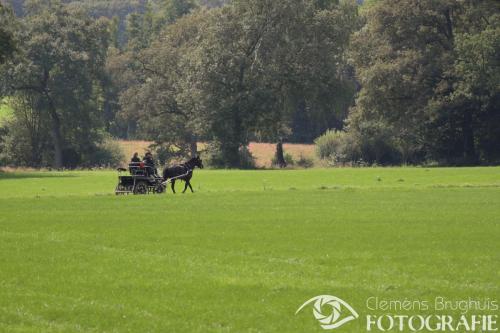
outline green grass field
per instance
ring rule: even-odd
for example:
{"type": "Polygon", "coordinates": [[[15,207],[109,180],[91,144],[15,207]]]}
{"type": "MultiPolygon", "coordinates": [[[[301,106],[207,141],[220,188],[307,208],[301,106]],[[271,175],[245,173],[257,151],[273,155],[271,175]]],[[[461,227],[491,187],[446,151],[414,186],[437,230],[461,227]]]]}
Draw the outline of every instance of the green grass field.
{"type": "MultiPolygon", "coordinates": [[[[116,197],[113,192],[116,181],[116,172],[0,173],[0,332],[323,332],[309,308],[295,316],[299,306],[308,299],[321,294],[335,295],[348,302],[363,317],[367,297],[375,296],[384,299],[430,299],[440,296],[453,300],[473,298],[500,299],[500,168],[370,168],[352,169],[265,171],[196,171],[193,181],[196,193],[116,197]]],[[[345,324],[339,332],[364,332],[364,319],[345,324]]]]}

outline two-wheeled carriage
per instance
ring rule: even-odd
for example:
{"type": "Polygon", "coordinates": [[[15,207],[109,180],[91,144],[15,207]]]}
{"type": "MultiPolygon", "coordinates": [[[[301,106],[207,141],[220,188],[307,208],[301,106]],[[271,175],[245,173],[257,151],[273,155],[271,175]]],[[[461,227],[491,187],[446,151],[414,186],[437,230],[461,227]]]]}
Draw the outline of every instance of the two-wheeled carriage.
{"type": "MultiPolygon", "coordinates": [[[[129,175],[119,175],[118,180],[118,184],[115,189],[115,195],[133,194],[137,195],[152,194],[159,194],[165,192],[165,185],[162,178],[156,174],[155,169],[147,165],[143,162],[131,162],[128,167],[129,175]]],[[[127,171],[126,169],[119,169],[120,172],[127,171]]]]}

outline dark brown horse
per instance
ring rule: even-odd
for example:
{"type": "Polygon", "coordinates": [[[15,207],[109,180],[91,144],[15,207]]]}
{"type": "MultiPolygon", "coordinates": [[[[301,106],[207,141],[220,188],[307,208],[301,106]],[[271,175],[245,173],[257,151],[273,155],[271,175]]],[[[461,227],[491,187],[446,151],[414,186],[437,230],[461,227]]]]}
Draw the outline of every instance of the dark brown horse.
{"type": "Polygon", "coordinates": [[[204,167],[201,159],[197,156],[182,164],[170,167],[166,167],[163,171],[163,181],[165,182],[170,179],[172,191],[175,193],[175,180],[181,180],[185,181],[185,187],[182,193],[186,193],[188,186],[193,193],[194,191],[190,183],[190,181],[193,175],[193,171],[197,166],[201,169],[204,167]]]}

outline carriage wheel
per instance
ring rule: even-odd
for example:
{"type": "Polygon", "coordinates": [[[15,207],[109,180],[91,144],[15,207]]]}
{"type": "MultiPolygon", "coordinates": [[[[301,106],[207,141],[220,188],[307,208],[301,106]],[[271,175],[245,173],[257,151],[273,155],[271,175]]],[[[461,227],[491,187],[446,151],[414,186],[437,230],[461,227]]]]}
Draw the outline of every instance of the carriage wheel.
{"type": "Polygon", "coordinates": [[[148,184],[144,181],[141,181],[137,182],[134,188],[134,194],[143,195],[148,193],[148,184]]]}

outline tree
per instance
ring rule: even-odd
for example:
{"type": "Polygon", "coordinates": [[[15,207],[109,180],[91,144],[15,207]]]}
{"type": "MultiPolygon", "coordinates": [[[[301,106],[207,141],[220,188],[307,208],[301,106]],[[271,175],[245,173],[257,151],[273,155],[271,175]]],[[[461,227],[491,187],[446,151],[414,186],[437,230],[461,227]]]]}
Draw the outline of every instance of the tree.
{"type": "Polygon", "coordinates": [[[44,152],[48,142],[50,142],[50,138],[47,134],[47,122],[42,116],[41,110],[38,106],[40,99],[33,95],[29,94],[18,94],[17,96],[8,98],[9,104],[13,112],[12,116],[3,122],[2,126],[4,131],[2,147],[2,159],[6,164],[20,166],[41,166],[45,157],[44,152]]]}
{"type": "MultiPolygon", "coordinates": [[[[366,19],[366,26],[355,35],[352,56],[362,88],[356,100],[356,106],[350,116],[350,130],[362,134],[367,124],[378,124],[395,138],[403,157],[403,162],[416,162],[429,158],[451,163],[474,163],[478,161],[478,147],[477,127],[479,118],[475,115],[481,108],[471,99],[461,98],[457,88],[469,86],[471,77],[460,71],[464,63],[465,49],[460,46],[461,40],[467,40],[470,34],[479,34],[498,23],[498,4],[492,1],[471,0],[460,2],[455,1],[407,0],[389,1],[379,0],[371,4],[363,13],[366,19]]],[[[497,72],[499,67],[490,67],[492,72],[497,72]]]]}
{"type": "Polygon", "coordinates": [[[22,27],[15,33],[19,48],[22,55],[11,60],[6,68],[4,84],[13,96],[20,98],[27,96],[37,100],[36,106],[41,112],[40,116],[50,124],[53,148],[54,166],[58,168],[62,167],[65,161],[65,151],[69,157],[74,151],[87,152],[91,151],[98,136],[96,131],[101,123],[102,104],[100,100],[102,93],[98,82],[106,59],[107,41],[107,22],[102,20],[94,20],[87,16],[83,10],[75,9],[71,10],[57,1],[32,1],[28,14],[23,20],[22,27]]]}
{"type": "Polygon", "coordinates": [[[200,77],[204,79],[199,85],[203,107],[209,114],[211,139],[217,143],[226,166],[234,167],[239,165],[239,151],[253,138],[258,137],[266,139],[277,140],[289,132],[289,124],[295,111],[303,112],[320,121],[347,109],[354,92],[354,85],[344,76],[345,53],[349,40],[350,32],[356,27],[356,8],[353,2],[339,4],[335,1],[303,1],[299,2],[281,1],[253,0],[249,1],[235,1],[231,4],[213,12],[212,19],[202,43],[203,55],[200,68],[200,77]]]}
{"type": "Polygon", "coordinates": [[[191,63],[196,60],[197,44],[203,34],[205,24],[207,20],[205,11],[201,11],[185,17],[166,27],[157,40],[134,56],[134,69],[135,83],[127,88],[121,95],[122,112],[128,119],[135,118],[138,122],[142,137],[152,140],[158,145],[171,149],[179,155],[195,155],[197,151],[197,139],[202,134],[201,116],[197,111],[191,87],[196,81],[196,72],[191,63]]]}
{"type": "Polygon", "coordinates": [[[500,149],[497,144],[500,140],[500,116],[498,109],[500,98],[500,60],[498,56],[500,52],[500,19],[489,17],[492,24],[485,25],[484,30],[456,33],[454,51],[457,56],[454,62],[445,74],[446,78],[437,90],[435,95],[429,104],[429,109],[434,118],[429,133],[432,144],[438,148],[437,153],[450,159],[461,159],[466,164],[475,164],[479,162],[492,163],[500,161],[500,149]],[[455,151],[448,150],[450,146],[460,148],[455,151]]]}

